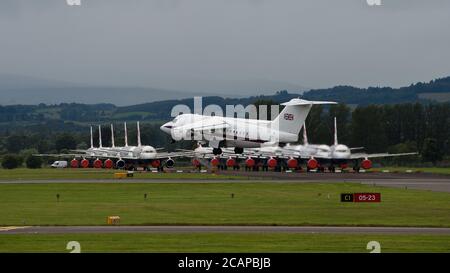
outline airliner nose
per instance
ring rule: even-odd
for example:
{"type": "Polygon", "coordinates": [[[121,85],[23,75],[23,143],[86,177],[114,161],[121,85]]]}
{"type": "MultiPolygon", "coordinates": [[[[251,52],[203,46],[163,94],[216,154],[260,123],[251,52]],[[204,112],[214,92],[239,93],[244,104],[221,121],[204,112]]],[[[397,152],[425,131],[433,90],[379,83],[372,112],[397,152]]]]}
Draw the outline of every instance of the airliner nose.
{"type": "Polygon", "coordinates": [[[170,133],[172,128],[173,128],[173,122],[168,122],[164,124],[159,128],[164,132],[167,133],[170,133]]]}

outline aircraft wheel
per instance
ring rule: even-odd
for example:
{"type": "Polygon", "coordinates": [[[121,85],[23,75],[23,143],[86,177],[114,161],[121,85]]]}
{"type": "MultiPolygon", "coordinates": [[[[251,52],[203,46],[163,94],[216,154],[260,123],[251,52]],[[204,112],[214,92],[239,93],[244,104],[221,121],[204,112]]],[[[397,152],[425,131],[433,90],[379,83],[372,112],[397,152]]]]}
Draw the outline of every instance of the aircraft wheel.
{"type": "Polygon", "coordinates": [[[222,149],[220,148],[215,148],[214,147],[213,152],[214,155],[218,155],[222,154],[222,149]]]}

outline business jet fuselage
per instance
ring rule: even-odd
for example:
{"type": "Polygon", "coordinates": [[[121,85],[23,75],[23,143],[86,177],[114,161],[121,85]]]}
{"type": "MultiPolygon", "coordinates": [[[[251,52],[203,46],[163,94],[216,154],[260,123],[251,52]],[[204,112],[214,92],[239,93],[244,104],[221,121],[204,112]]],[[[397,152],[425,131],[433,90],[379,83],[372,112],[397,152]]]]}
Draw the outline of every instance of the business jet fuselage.
{"type": "Polygon", "coordinates": [[[309,112],[314,104],[336,104],[333,102],[324,102],[308,101],[300,99],[293,99],[288,102],[280,104],[286,106],[277,117],[272,121],[228,117],[210,116],[195,114],[183,114],[179,115],[173,120],[161,126],[161,130],[171,135],[173,140],[204,140],[208,141],[210,147],[214,147],[214,154],[221,154],[221,147],[236,147],[236,153],[242,153],[243,148],[254,148],[261,147],[262,144],[279,143],[283,144],[297,141],[300,130],[309,112]]]}

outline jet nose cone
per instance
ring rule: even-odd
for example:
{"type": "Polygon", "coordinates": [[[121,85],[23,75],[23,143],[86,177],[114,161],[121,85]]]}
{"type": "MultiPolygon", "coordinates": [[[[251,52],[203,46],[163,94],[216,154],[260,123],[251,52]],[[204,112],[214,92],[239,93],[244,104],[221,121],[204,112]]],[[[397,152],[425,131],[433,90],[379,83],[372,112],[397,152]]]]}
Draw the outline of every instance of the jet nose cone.
{"type": "Polygon", "coordinates": [[[164,124],[159,128],[164,132],[167,133],[170,133],[172,128],[173,128],[173,124],[172,122],[169,122],[164,124]]]}

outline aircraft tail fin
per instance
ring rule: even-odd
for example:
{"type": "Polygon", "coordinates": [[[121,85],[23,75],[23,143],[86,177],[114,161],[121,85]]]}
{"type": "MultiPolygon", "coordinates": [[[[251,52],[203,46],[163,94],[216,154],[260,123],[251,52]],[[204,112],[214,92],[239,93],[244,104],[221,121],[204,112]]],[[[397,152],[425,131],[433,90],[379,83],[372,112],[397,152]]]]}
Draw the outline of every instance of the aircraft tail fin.
{"type": "Polygon", "coordinates": [[[306,127],[306,123],[304,123],[303,126],[303,145],[308,145],[308,141],[306,127]]]}
{"type": "Polygon", "coordinates": [[[137,123],[137,135],[138,147],[141,147],[142,146],[141,142],[140,127],[139,120],[137,123]]]}
{"type": "Polygon", "coordinates": [[[124,123],[124,131],[125,137],[124,135],[125,139],[125,147],[128,147],[128,140],[127,125],[125,121],[124,123]]]}
{"type": "Polygon", "coordinates": [[[102,140],[101,129],[101,125],[97,126],[99,127],[99,147],[102,148],[103,147],[102,144],[102,140]]]}
{"type": "Polygon", "coordinates": [[[90,144],[91,146],[89,147],[94,148],[93,141],[93,130],[91,125],[90,128],[90,144]]]}
{"type": "Polygon", "coordinates": [[[322,104],[336,104],[335,102],[319,101],[309,101],[297,98],[293,98],[288,102],[282,103],[285,107],[278,116],[272,122],[272,128],[277,130],[291,134],[298,135],[313,105],[322,104]]]}
{"type": "Polygon", "coordinates": [[[335,146],[338,145],[337,129],[337,124],[336,117],[334,117],[334,144],[335,146]]]}
{"type": "Polygon", "coordinates": [[[114,135],[114,131],[113,124],[111,124],[111,141],[112,147],[115,147],[114,135]]]}

